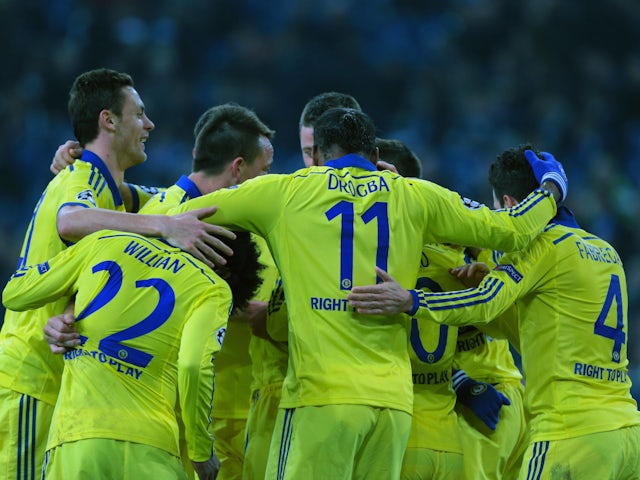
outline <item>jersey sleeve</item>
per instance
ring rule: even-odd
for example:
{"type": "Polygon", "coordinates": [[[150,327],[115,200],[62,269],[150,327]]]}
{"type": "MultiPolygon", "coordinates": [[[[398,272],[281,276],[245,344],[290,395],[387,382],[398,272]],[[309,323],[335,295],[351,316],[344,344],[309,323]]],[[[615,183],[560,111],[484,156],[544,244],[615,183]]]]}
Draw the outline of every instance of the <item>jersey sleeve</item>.
{"type": "Polygon", "coordinates": [[[285,299],[284,291],[281,279],[277,279],[276,286],[271,293],[271,296],[269,301],[267,317],[267,333],[272,339],[278,342],[288,342],[288,314],[287,305],[285,299]]]}
{"type": "Polygon", "coordinates": [[[413,316],[420,319],[430,319],[438,323],[459,326],[485,324],[504,314],[508,315],[508,310],[519,297],[525,294],[533,288],[544,274],[548,267],[537,259],[542,255],[541,249],[534,249],[530,248],[525,251],[505,255],[503,262],[495,267],[482,281],[476,288],[438,293],[430,293],[420,290],[413,290],[414,299],[417,299],[418,308],[413,316]]]}
{"type": "Polygon", "coordinates": [[[217,206],[217,212],[212,216],[203,220],[209,223],[244,230],[266,237],[276,224],[281,214],[288,186],[288,175],[271,174],[250,179],[235,187],[223,189],[190,200],[170,210],[167,214],[171,215],[206,207],[217,206]]]}
{"type": "Polygon", "coordinates": [[[460,197],[457,193],[427,181],[415,181],[425,201],[428,219],[425,223],[425,243],[453,243],[466,246],[491,248],[507,252],[521,250],[542,231],[551,218],[555,215],[556,205],[550,193],[542,189],[537,189],[517,205],[508,209],[495,210],[460,197]]]}
{"type": "Polygon", "coordinates": [[[220,350],[231,304],[230,297],[222,306],[214,297],[206,298],[192,310],[183,330],[178,359],[178,378],[179,398],[185,429],[185,439],[187,444],[189,459],[201,462],[209,459],[213,451],[213,440],[208,432],[213,402],[214,384],[214,373],[213,360],[216,353],[220,350]]]}
{"type": "Polygon", "coordinates": [[[83,259],[86,255],[88,245],[94,242],[87,236],[81,245],[77,244],[61,252],[48,261],[38,264],[18,268],[11,277],[3,292],[3,303],[6,308],[15,311],[31,310],[52,302],[64,296],[71,296],[77,289],[77,280],[82,267],[83,259]]]}

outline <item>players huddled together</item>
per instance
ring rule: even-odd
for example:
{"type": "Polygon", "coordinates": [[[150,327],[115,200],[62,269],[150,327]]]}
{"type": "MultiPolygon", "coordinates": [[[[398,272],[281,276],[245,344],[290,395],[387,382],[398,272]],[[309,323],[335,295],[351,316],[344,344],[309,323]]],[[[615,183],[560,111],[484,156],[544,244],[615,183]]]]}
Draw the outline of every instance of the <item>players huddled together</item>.
{"type": "Polygon", "coordinates": [[[553,156],[526,142],[501,152],[487,170],[494,210],[422,178],[422,162],[403,141],[379,137],[375,124],[352,95],[331,91],[316,94],[303,108],[298,129],[304,166],[289,174],[268,174],[275,157],[274,132],[249,108],[233,103],[212,106],[195,124],[191,168],[170,187],[148,187],[125,182],[126,169],[146,161],[145,144],[154,126],[129,74],[102,68],[79,74],[70,90],[68,108],[75,139],[59,146],[50,169],[55,175],[36,203],[14,273],[1,296],[6,310],[0,341],[0,477],[10,479],[284,479],[451,480],[606,479],[640,479],[640,413],[630,392],[626,277],[620,257],[608,242],[582,229],[566,204],[569,182],[562,166],[553,156]]]}

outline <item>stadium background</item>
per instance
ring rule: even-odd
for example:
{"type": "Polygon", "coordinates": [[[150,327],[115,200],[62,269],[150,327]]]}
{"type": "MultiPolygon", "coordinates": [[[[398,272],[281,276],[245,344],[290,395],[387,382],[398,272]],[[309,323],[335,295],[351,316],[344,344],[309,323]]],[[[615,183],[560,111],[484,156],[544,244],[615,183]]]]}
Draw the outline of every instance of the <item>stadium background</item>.
{"type": "Polygon", "coordinates": [[[302,164],[298,141],[298,118],[307,99],[322,91],[335,90],[353,94],[378,125],[380,136],[403,139],[423,160],[425,177],[492,206],[487,180],[487,165],[504,149],[530,140],[562,161],[570,180],[568,206],[574,210],[581,225],[616,245],[628,275],[630,323],[629,348],[635,397],[640,399],[640,261],[638,220],[640,205],[640,2],[625,0],[567,2],[559,0],[358,0],[354,1],[168,0],[0,0],[0,140],[2,172],[0,176],[0,274],[7,279],[16,265],[22,238],[34,205],[51,176],[48,167],[57,146],[72,136],[66,111],[67,94],[74,77],[83,71],[102,66],[130,72],[156,126],[147,144],[148,162],[128,172],[128,179],[142,184],[168,186],[190,167],[192,127],[202,111],[215,104],[234,101],[251,108],[276,131],[274,172],[290,172],[302,164]]]}

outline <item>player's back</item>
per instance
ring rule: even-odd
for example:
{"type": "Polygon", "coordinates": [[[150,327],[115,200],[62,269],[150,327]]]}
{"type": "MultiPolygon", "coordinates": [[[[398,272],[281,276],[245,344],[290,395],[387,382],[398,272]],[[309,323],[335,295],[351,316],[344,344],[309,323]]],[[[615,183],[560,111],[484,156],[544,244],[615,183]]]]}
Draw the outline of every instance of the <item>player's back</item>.
{"type": "Polygon", "coordinates": [[[401,315],[395,319],[358,315],[349,307],[346,297],[353,285],[361,285],[376,282],[375,265],[388,271],[406,287],[414,286],[421,252],[424,222],[422,204],[402,177],[388,172],[381,173],[358,167],[340,168],[316,167],[298,171],[289,184],[280,221],[267,238],[282,275],[290,321],[289,345],[290,355],[289,370],[283,391],[282,405],[288,407],[307,404],[352,403],[382,406],[411,411],[412,399],[407,344],[408,335],[406,321],[401,315]]]}
{"type": "MultiPolygon", "coordinates": [[[[458,419],[455,411],[456,397],[451,381],[458,331],[457,327],[438,324],[430,321],[420,322],[412,317],[409,347],[414,388],[414,411],[412,433],[409,443],[413,447],[425,448],[441,451],[462,453],[458,432],[458,419]]],[[[459,257],[454,250],[443,245],[425,245],[422,253],[416,288],[424,289],[432,292],[439,292],[460,287],[455,277],[449,274],[448,269],[459,262],[459,257]]]]}
{"type": "MultiPolygon", "coordinates": [[[[198,260],[163,242],[128,233],[104,231],[94,234],[82,243],[83,270],[77,280],[76,325],[84,341],[83,345],[65,354],[65,368],[49,446],[84,438],[112,438],[154,445],[178,455],[177,442],[178,434],[174,411],[178,384],[183,371],[199,371],[202,365],[210,364],[211,357],[220,347],[219,333],[224,329],[231,304],[231,293],[227,284],[198,260]]],[[[184,388],[195,388],[187,383],[184,388]]],[[[212,372],[209,385],[214,381],[212,372]]]]}
{"type": "Polygon", "coordinates": [[[536,288],[518,301],[523,368],[527,382],[525,393],[527,407],[534,418],[532,422],[533,440],[563,438],[619,428],[623,426],[640,423],[636,403],[631,396],[627,354],[628,339],[627,294],[626,278],[620,258],[614,248],[603,240],[581,229],[567,227],[554,223],[549,226],[530,248],[530,255],[541,275],[536,288]]]}
{"type": "MultiPolygon", "coordinates": [[[[76,205],[88,207],[98,207],[124,211],[119,191],[103,163],[99,159],[94,162],[79,160],[52,179],[35,206],[22,246],[17,268],[44,262],[65,249],[68,245],[59,237],[56,221],[59,209],[64,205],[76,205]]],[[[54,406],[56,399],[62,366],[61,358],[50,354],[48,345],[42,341],[42,327],[49,318],[62,312],[68,302],[68,296],[34,310],[23,312],[6,311],[4,322],[0,336],[0,383],[5,386],[31,395],[54,406]]]]}

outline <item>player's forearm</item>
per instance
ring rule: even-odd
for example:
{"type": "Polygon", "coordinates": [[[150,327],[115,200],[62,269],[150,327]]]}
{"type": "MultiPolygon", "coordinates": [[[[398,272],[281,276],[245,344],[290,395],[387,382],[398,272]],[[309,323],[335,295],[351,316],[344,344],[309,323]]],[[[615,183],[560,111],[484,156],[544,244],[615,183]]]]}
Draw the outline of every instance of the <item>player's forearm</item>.
{"type": "Polygon", "coordinates": [[[485,325],[506,311],[515,300],[515,293],[500,279],[493,277],[487,277],[478,288],[458,291],[435,293],[431,293],[420,290],[410,290],[414,300],[413,309],[408,313],[419,320],[431,320],[437,323],[455,326],[478,325],[485,325]]]}
{"type": "Polygon", "coordinates": [[[66,207],[59,212],[57,220],[58,233],[64,239],[70,242],[76,242],[85,236],[100,230],[108,229],[136,233],[151,237],[163,237],[165,215],[144,215],[114,211],[97,208],[81,208],[66,207]]]}
{"type": "Polygon", "coordinates": [[[551,193],[556,203],[558,203],[561,201],[562,197],[560,190],[556,184],[551,181],[546,181],[541,184],[541,188],[545,189],[551,193]]]}

